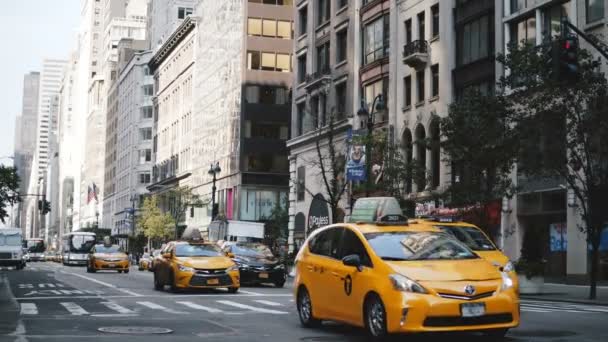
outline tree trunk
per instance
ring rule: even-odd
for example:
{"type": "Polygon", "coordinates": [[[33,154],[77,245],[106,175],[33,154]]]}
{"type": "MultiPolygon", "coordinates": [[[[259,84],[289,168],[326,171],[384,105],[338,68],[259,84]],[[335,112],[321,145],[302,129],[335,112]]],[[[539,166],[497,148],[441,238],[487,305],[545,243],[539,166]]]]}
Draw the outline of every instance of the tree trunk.
{"type": "Polygon", "coordinates": [[[592,244],[591,259],[590,282],[590,286],[589,299],[594,301],[597,297],[597,281],[599,261],[599,241],[593,241],[592,244]]]}

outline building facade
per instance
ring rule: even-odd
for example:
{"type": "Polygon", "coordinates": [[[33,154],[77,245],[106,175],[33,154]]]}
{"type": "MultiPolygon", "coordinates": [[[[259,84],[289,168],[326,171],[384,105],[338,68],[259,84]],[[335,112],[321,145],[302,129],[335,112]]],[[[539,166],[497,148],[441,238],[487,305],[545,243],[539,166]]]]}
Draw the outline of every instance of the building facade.
{"type": "Polygon", "coordinates": [[[197,0],[148,0],[147,27],[147,31],[146,40],[148,41],[153,52],[157,52],[160,48],[172,34],[179,25],[184,21],[187,16],[192,15],[197,0]]]}

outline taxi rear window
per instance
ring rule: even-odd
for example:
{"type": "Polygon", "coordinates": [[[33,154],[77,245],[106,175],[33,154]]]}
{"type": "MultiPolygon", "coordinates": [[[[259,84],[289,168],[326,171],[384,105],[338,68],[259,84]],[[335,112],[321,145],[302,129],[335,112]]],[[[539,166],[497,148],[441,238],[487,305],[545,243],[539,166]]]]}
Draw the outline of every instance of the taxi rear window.
{"type": "Polygon", "coordinates": [[[95,252],[98,253],[117,253],[122,252],[121,248],[120,247],[115,245],[111,246],[106,246],[108,247],[101,245],[97,245],[95,248],[95,252]]]}
{"type": "Polygon", "coordinates": [[[460,241],[464,243],[470,248],[475,251],[492,251],[497,249],[492,242],[478,229],[473,227],[465,226],[442,226],[440,225],[436,227],[458,239],[460,241]]]}

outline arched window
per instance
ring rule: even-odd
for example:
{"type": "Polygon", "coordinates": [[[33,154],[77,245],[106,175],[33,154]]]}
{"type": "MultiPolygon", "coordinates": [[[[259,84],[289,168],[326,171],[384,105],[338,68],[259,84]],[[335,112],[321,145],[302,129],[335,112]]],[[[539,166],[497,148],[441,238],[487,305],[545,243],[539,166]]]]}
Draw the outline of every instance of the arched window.
{"type": "MultiPolygon", "coordinates": [[[[403,158],[405,158],[406,164],[408,168],[412,166],[413,154],[413,147],[412,142],[413,144],[412,134],[410,129],[406,129],[403,134],[402,140],[403,158]]],[[[408,194],[412,192],[412,177],[411,172],[408,172],[408,176],[406,180],[405,189],[408,194]]]]}
{"type": "Polygon", "coordinates": [[[417,191],[420,192],[425,190],[426,184],[426,172],[419,172],[426,169],[426,132],[424,127],[422,124],[418,124],[415,131],[416,157],[416,167],[417,165],[416,179],[417,191]]]}
{"type": "Polygon", "coordinates": [[[429,130],[431,141],[430,141],[431,165],[431,184],[433,189],[437,188],[440,184],[440,131],[439,120],[433,120],[430,126],[429,130]]]}

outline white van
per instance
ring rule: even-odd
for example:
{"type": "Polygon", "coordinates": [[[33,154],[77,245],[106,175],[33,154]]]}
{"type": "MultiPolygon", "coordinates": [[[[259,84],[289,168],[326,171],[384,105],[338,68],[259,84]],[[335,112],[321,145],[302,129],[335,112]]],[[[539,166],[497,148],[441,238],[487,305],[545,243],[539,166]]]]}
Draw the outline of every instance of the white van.
{"type": "Polygon", "coordinates": [[[13,266],[17,269],[20,270],[24,268],[26,264],[23,253],[23,242],[21,229],[17,228],[0,228],[0,266],[13,266]]]}

